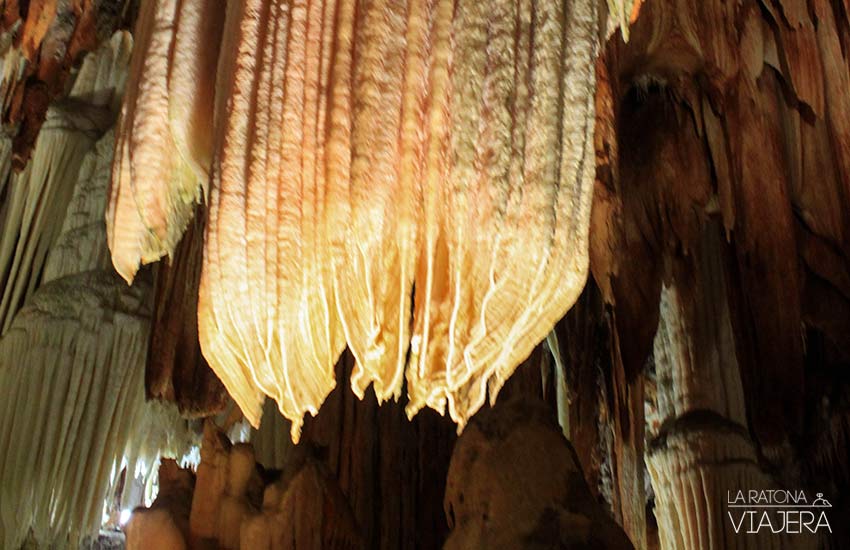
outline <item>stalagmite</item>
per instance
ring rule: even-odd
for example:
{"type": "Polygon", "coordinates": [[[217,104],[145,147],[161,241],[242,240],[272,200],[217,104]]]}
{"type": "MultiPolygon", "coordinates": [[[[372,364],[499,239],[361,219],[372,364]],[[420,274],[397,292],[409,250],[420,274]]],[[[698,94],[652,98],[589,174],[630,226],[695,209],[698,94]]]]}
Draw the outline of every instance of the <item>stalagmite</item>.
{"type": "Polygon", "coordinates": [[[451,530],[444,546],[445,550],[561,548],[589,548],[611,550],[630,550],[634,548],[623,531],[598,504],[588,489],[574,451],[562,434],[554,416],[545,405],[526,396],[507,400],[475,417],[456,445],[449,468],[444,504],[451,530]]]}
{"type": "Polygon", "coordinates": [[[184,550],[188,548],[185,539],[175,523],[174,519],[167,509],[160,508],[154,508],[150,510],[140,510],[134,513],[131,520],[125,528],[126,538],[126,550],[145,550],[149,548],[156,548],[160,550],[184,550]]]}
{"type": "Polygon", "coordinates": [[[746,412],[728,305],[725,301],[727,283],[722,264],[723,246],[719,224],[707,224],[691,257],[678,260],[671,283],[661,290],[660,321],[654,344],[655,390],[650,401],[649,429],[651,437],[646,462],[655,496],[655,509],[661,549],[686,548],[716,549],[735,548],[817,548],[820,535],[807,532],[784,527],[787,515],[773,513],[780,509],[739,507],[729,502],[738,490],[759,491],[782,489],[778,482],[770,477],[759,462],[756,449],[746,430],[746,412]],[[750,523],[750,510],[755,514],[755,528],[760,524],[765,510],[775,529],[755,529],[750,523]]]}
{"type": "Polygon", "coordinates": [[[169,483],[150,508],[136,508],[126,530],[129,550],[155,547],[151,541],[162,541],[163,548],[212,548],[254,550],[282,550],[304,548],[366,549],[346,496],[340,489],[335,477],[306,445],[299,446],[282,471],[261,473],[262,469],[255,461],[251,444],[221,445],[227,437],[209,422],[206,426],[203,454],[196,481],[192,487],[187,481],[193,476],[187,469],[168,473],[169,483]],[[188,536],[184,523],[189,518],[188,536]],[[186,507],[191,500],[191,513],[186,507]]]}
{"type": "Polygon", "coordinates": [[[200,539],[215,539],[218,535],[218,522],[221,499],[225,492],[228,472],[228,455],[231,445],[227,437],[216,429],[209,420],[204,427],[204,434],[201,450],[201,461],[197,469],[197,476],[190,516],[190,532],[193,537],[200,539]]]}
{"type": "Polygon", "coordinates": [[[250,544],[257,539],[248,538],[253,530],[256,534],[256,523],[269,525],[267,537],[260,538],[260,542],[267,543],[270,550],[285,550],[291,548],[338,548],[342,550],[365,548],[357,525],[345,496],[322,463],[309,457],[302,457],[291,462],[289,469],[284,472],[280,480],[266,487],[263,499],[263,512],[243,523],[241,548],[253,548],[250,544]]]}
{"type": "MultiPolygon", "coordinates": [[[[795,534],[776,523],[776,534],[764,526],[758,533],[746,533],[752,530],[746,508],[737,509],[729,506],[730,496],[742,489],[759,492],[777,489],[776,483],[761,471],[749,437],[736,425],[708,416],[691,415],[685,417],[675,424],[648,450],[647,463],[656,496],[656,515],[659,525],[660,547],[664,549],[693,548],[707,549],[800,549],[819,548],[819,535],[803,531],[795,534]]],[[[755,519],[755,526],[759,526],[764,510],[772,513],[771,509],[753,508],[759,514],[755,519]]]]}
{"type": "Polygon", "coordinates": [[[172,254],[207,185],[213,142],[212,123],[216,65],[225,3],[220,0],[157,0],[142,3],[134,35],[135,45],[128,86],[117,134],[116,153],[107,214],[109,244],[116,270],[130,283],[141,265],[172,254]]]}
{"type": "Polygon", "coordinates": [[[237,444],[230,451],[228,459],[228,475],[226,489],[222,498],[217,525],[219,546],[223,549],[233,549],[238,550],[240,546],[240,530],[243,523],[252,513],[253,509],[247,495],[250,484],[256,485],[260,483],[256,469],[253,450],[249,444],[237,444]]]}
{"type": "Polygon", "coordinates": [[[194,485],[194,477],[190,470],[180,468],[174,460],[167,459],[162,461],[158,473],[159,493],[150,508],[138,508],[134,510],[129,521],[123,530],[126,536],[126,550],[144,550],[154,548],[158,550],[184,550],[190,547],[187,543],[189,531],[188,527],[190,507],[194,485]]]}

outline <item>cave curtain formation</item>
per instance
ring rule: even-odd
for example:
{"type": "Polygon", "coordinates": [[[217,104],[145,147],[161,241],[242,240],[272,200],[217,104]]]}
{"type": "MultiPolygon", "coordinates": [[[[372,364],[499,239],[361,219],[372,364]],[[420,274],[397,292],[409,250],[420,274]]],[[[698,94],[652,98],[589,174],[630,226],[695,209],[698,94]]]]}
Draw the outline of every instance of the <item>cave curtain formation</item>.
{"type": "Polygon", "coordinates": [[[489,395],[492,403],[504,382],[576,300],[588,275],[587,243],[593,180],[594,65],[599,29],[596,0],[533,3],[375,2],[288,2],[264,0],[228,3],[224,14],[220,0],[143,2],[137,22],[128,91],[120,118],[107,217],[109,242],[115,268],[130,283],[140,265],[172,254],[202,195],[208,199],[198,303],[198,330],[202,353],[249,421],[258,427],[265,397],[274,398],[297,440],[304,413],[315,414],[336,383],[333,368],[346,344],[357,360],[350,387],[360,398],[371,384],[379,401],[400,397],[404,379],[410,417],[424,406],[448,413],[461,428],[489,395]]]}

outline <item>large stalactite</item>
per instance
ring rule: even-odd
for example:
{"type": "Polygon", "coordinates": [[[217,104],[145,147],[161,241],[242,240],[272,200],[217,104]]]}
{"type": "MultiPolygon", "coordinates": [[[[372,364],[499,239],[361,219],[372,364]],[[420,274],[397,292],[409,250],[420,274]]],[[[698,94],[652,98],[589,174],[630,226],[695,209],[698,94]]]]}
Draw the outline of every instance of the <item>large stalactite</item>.
{"type": "Polygon", "coordinates": [[[594,70],[599,18],[595,1],[527,3],[377,2],[229,2],[218,65],[211,62],[218,39],[214,24],[197,15],[214,9],[209,2],[189,1],[148,3],[140,13],[130,92],[123,113],[110,205],[110,244],[117,269],[130,282],[138,265],[175,252],[176,240],[210,171],[209,205],[198,309],[200,342],[206,358],[249,420],[257,425],[265,395],[274,399],[291,424],[295,439],[305,412],[315,413],[335,384],[333,366],[347,343],[358,362],[350,384],[359,397],[371,383],[379,401],[400,396],[406,368],[409,415],[426,406],[449,413],[461,427],[489,396],[492,401],[507,378],[574,302],[585,281],[591,192],[594,70]]]}

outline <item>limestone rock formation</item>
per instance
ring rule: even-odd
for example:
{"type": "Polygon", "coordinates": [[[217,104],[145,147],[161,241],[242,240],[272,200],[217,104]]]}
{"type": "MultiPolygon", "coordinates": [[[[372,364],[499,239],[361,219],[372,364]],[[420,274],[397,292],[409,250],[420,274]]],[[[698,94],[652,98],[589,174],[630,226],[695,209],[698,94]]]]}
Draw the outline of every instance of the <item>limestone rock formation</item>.
{"type": "MultiPolygon", "coordinates": [[[[204,356],[251,423],[258,425],[264,396],[274,398],[297,440],[304,413],[315,414],[336,383],[333,367],[347,343],[357,361],[350,384],[359,397],[371,384],[379,401],[400,397],[405,372],[410,416],[425,406],[448,412],[460,426],[497,391],[577,298],[588,272],[587,239],[592,185],[594,61],[601,31],[598,1],[481,4],[440,0],[421,2],[289,2],[266,0],[227,4],[226,15],[215,0],[148,2],[139,14],[131,86],[123,109],[109,208],[110,247],[117,270],[130,282],[139,264],[172,254],[196,202],[209,180],[209,200],[198,305],[198,332],[204,356]]],[[[614,2],[620,20],[632,4],[614,2]]]]}
{"type": "Polygon", "coordinates": [[[141,3],[134,31],[135,48],[129,77],[132,84],[126,93],[117,132],[116,150],[107,214],[109,243],[115,268],[128,282],[132,281],[140,264],[153,262],[165,255],[172,255],[208,183],[213,143],[212,129],[218,49],[221,39],[224,5],[221,0],[158,0],[141,3]]]}
{"type": "Polygon", "coordinates": [[[29,166],[10,180],[8,202],[4,203],[3,264],[9,266],[3,288],[6,329],[0,339],[0,391],[2,395],[0,470],[0,543],[5,548],[18,548],[27,537],[42,545],[75,546],[83,536],[91,535],[100,526],[104,502],[113,490],[122,467],[131,472],[151,466],[161,451],[178,453],[189,438],[183,422],[170,410],[144,401],[143,383],[149,333],[151,284],[143,280],[130,289],[113,273],[105,247],[104,209],[115,134],[108,130],[122,90],[131,42],[129,35],[120,31],[87,58],[76,76],[70,97],[50,109],[29,166]]]}
{"type": "Polygon", "coordinates": [[[191,471],[179,468],[175,460],[162,460],[159,470],[159,493],[150,508],[139,508],[134,511],[124,530],[126,534],[126,550],[144,550],[150,548],[166,550],[184,550],[188,547],[187,543],[189,531],[189,513],[195,479],[191,471]]]}
{"type": "MultiPolygon", "coordinates": [[[[841,387],[846,363],[847,292],[846,139],[848,13],[846,2],[771,0],[739,2],[734,8],[726,2],[644,2],[627,43],[610,41],[601,61],[597,105],[597,182],[591,226],[591,269],[611,312],[616,383],[626,397],[647,395],[649,418],[644,419],[643,398],[617,421],[632,426],[646,424],[655,514],[663,549],[694,544],[718,548],[746,542],[718,538],[727,527],[722,506],[688,516],[681,515],[704,500],[722,503],[724,483],[804,490],[811,498],[833,474],[812,475],[814,445],[847,410],[842,397],[828,398],[830,413],[818,408],[816,395],[833,395],[832,384],[841,387]],[[669,440],[675,451],[656,440],[662,425],[687,427],[691,415],[713,417],[707,428],[669,440]],[[723,456],[741,460],[741,471],[729,468],[723,456]],[[683,493],[699,473],[706,481],[683,493]],[[716,426],[738,426],[731,437],[716,426]]],[[[628,529],[633,538],[654,537],[649,521],[628,529]]],[[[772,547],[803,547],[810,542],[776,536],[772,547]]],[[[643,485],[642,464],[632,476],[634,486],[643,485]]],[[[627,448],[641,445],[614,432],[627,448]]],[[[838,451],[829,468],[841,470],[838,451]]]]}
{"type": "Polygon", "coordinates": [[[623,531],[595,501],[587,486],[575,453],[553,418],[551,410],[526,396],[512,400],[476,416],[457,442],[449,469],[445,501],[446,511],[452,529],[445,545],[446,549],[495,549],[595,548],[610,550],[624,550],[634,548],[623,531]]]}
{"type": "Polygon", "coordinates": [[[206,427],[201,459],[196,476],[190,471],[177,469],[173,462],[164,462],[160,470],[160,494],[150,508],[137,508],[125,529],[128,550],[154,547],[172,550],[199,550],[209,548],[255,550],[291,550],[316,548],[357,549],[365,547],[347,500],[326,468],[301,447],[282,471],[266,473],[255,461],[252,445],[243,443],[230,446],[225,435],[209,423],[206,427]]]}
{"type": "Polygon", "coordinates": [[[165,450],[180,455],[197,436],[175,413],[204,420],[205,436],[197,467],[162,462],[158,498],[125,526],[130,548],[543,548],[555,546],[666,549],[850,547],[850,216],[850,4],[845,0],[216,0],[7,0],[0,3],[0,540],[2,548],[87,547],[102,521],[113,526],[132,496],[153,488],[153,466],[165,450]],[[749,534],[763,521],[728,499],[742,492],[818,495],[830,528],[807,534],[796,524],[749,534]],[[228,437],[214,427],[225,410],[228,437]]]}

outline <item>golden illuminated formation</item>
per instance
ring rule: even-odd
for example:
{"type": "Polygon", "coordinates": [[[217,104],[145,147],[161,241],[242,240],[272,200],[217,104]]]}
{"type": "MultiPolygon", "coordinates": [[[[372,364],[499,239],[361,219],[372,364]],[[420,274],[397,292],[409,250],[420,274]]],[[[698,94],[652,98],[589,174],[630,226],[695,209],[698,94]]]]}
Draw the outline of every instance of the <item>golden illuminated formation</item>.
{"type": "Polygon", "coordinates": [[[202,190],[207,185],[212,146],[212,105],[214,97],[215,73],[224,7],[220,0],[153,0],[142,2],[134,35],[135,40],[130,76],[118,129],[109,204],[107,212],[108,240],[115,268],[128,282],[132,281],[141,263],[148,263],[172,253],[191,217],[202,190]]]}
{"type": "Polygon", "coordinates": [[[293,422],[293,437],[297,437],[304,412],[314,413],[334,386],[334,365],[345,345],[334,297],[328,235],[334,223],[345,223],[328,216],[327,153],[326,131],[335,114],[329,110],[328,84],[331,72],[335,5],[318,2],[275,2],[250,0],[229,3],[217,87],[224,95],[217,103],[217,137],[199,303],[199,327],[202,349],[209,362],[250,421],[258,425],[264,394],[275,398],[282,413],[293,422]]]}
{"type": "Polygon", "coordinates": [[[434,159],[422,179],[424,190],[421,249],[416,281],[414,334],[408,371],[409,415],[426,405],[441,411],[447,401],[452,418],[461,426],[483,403],[489,385],[492,400],[510,375],[572,305],[584,284],[587,267],[587,238],[594,159],[592,146],[596,15],[593,2],[499,2],[459,2],[452,13],[452,2],[437,12],[434,41],[438,48],[452,46],[451,52],[437,52],[433,59],[430,93],[429,159],[434,159]]]}
{"type": "Polygon", "coordinates": [[[334,364],[347,343],[357,360],[350,385],[361,398],[371,383],[379,400],[400,396],[406,370],[409,415],[426,405],[449,413],[460,426],[499,388],[577,298],[586,278],[590,198],[593,178],[594,62],[599,38],[597,1],[461,0],[252,0],[228,2],[212,100],[206,69],[176,83],[180,66],[207,67],[215,33],[199,14],[222,9],[213,0],[149,3],[138,24],[146,47],[135,52],[132,93],[125,108],[111,199],[110,244],[117,269],[130,280],[138,265],[170,252],[190,213],[210,156],[209,214],[199,301],[199,329],[203,353],[252,424],[258,424],[264,396],[271,396],[292,424],[292,438],[297,439],[304,412],[315,413],[334,385],[334,364]],[[164,54],[183,42],[192,44],[180,57],[164,54]],[[156,25],[176,12],[182,15],[175,26],[156,25]],[[212,101],[214,114],[195,118],[212,101]],[[210,131],[196,121],[213,122],[210,131]]]}

